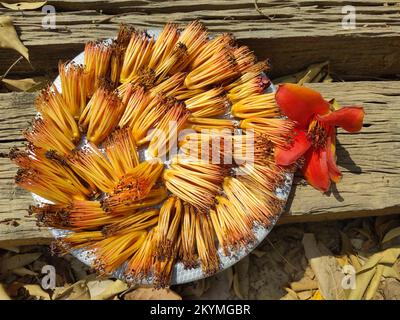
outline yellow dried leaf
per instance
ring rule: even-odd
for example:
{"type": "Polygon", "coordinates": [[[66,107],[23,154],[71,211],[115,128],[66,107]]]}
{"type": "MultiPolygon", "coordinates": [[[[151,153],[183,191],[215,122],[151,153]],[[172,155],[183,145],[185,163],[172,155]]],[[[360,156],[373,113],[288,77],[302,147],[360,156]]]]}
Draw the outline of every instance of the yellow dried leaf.
{"type": "Polygon", "coordinates": [[[167,288],[165,289],[160,289],[158,290],[153,288],[147,287],[140,287],[124,295],[124,300],[182,300],[182,299],[178,294],[171,290],[167,288]]]}
{"type": "Polygon", "coordinates": [[[385,266],[383,266],[383,277],[388,278],[393,278],[399,280],[400,280],[400,275],[398,271],[393,267],[385,266]]]}
{"type": "Polygon", "coordinates": [[[50,300],[50,298],[49,294],[42,289],[38,284],[28,284],[23,286],[29,293],[30,296],[33,296],[39,299],[41,298],[44,300],[50,300]]]}
{"type": "Polygon", "coordinates": [[[309,300],[312,296],[312,292],[313,291],[310,290],[306,291],[298,292],[297,294],[300,300],[309,300]]]}
{"type": "Polygon", "coordinates": [[[390,248],[380,252],[376,253],[369,258],[362,267],[357,273],[356,278],[356,288],[350,291],[349,298],[350,300],[354,300],[361,299],[365,296],[369,298],[374,297],[376,290],[378,284],[379,286],[379,281],[384,271],[383,265],[390,266],[394,264],[400,254],[400,248],[390,248]]]}
{"type": "Polygon", "coordinates": [[[287,83],[297,83],[301,85],[304,83],[320,82],[323,79],[329,74],[329,61],[325,61],[325,62],[313,64],[301,71],[294,74],[278,78],[272,81],[277,84],[286,82],[287,83]]]}
{"type": "Polygon", "coordinates": [[[400,236],[400,227],[395,227],[397,228],[392,229],[386,233],[382,241],[382,244],[390,241],[400,236]]]}
{"type": "Polygon", "coordinates": [[[34,78],[16,79],[10,79],[4,78],[1,80],[7,88],[8,89],[12,91],[19,92],[23,91],[26,92],[32,92],[41,89],[46,84],[47,80],[46,78],[42,77],[32,77],[34,78]]]}
{"type": "Polygon", "coordinates": [[[349,264],[348,257],[344,255],[342,256],[336,257],[337,263],[338,261],[339,266],[344,267],[344,266],[349,264]]]}
{"type": "Polygon", "coordinates": [[[378,265],[376,269],[376,271],[367,289],[365,294],[365,298],[366,300],[370,300],[373,299],[378,288],[380,283],[383,271],[383,265],[378,265]]]}
{"type": "Polygon", "coordinates": [[[356,279],[356,284],[355,289],[350,290],[350,292],[348,298],[350,300],[358,300],[362,299],[363,296],[376,272],[376,268],[371,268],[366,271],[364,271],[359,274],[357,274],[356,279]]]}
{"type": "Polygon", "coordinates": [[[29,61],[29,55],[28,50],[20,40],[13,25],[11,17],[7,16],[2,16],[0,19],[0,48],[5,48],[12,49],[16,51],[22,55],[25,59],[29,61]]]}
{"type": "Polygon", "coordinates": [[[299,300],[299,298],[296,292],[289,288],[284,288],[287,292],[288,293],[288,297],[286,298],[291,298],[291,300],[299,300]]]}
{"type": "Polygon", "coordinates": [[[81,280],[70,286],[60,288],[56,288],[54,291],[52,299],[55,300],[91,300],[90,290],[89,289],[85,280],[81,280]]]}
{"type": "Polygon", "coordinates": [[[382,264],[388,264],[393,265],[397,260],[400,254],[400,248],[392,247],[394,248],[389,248],[383,251],[383,252],[382,258],[380,262],[382,264]]]}
{"type": "Polygon", "coordinates": [[[317,290],[310,299],[311,300],[324,300],[323,296],[321,294],[320,290],[317,290]]]}
{"type": "Polygon", "coordinates": [[[4,285],[0,283],[0,300],[11,300],[11,299],[8,295],[3,286],[4,285]]]}
{"type": "Polygon", "coordinates": [[[93,281],[88,281],[88,285],[92,299],[93,300],[106,300],[112,298],[118,294],[128,289],[128,285],[124,282],[120,280],[112,281],[114,280],[97,280],[93,281]]]}
{"type": "Polygon", "coordinates": [[[317,289],[318,287],[318,282],[315,280],[313,280],[308,278],[304,278],[299,281],[293,282],[290,285],[291,289],[295,291],[296,292],[310,290],[317,289]]]}
{"type": "Polygon", "coordinates": [[[341,283],[343,276],[341,269],[332,253],[321,243],[317,243],[314,234],[310,233],[305,233],[302,241],[305,253],[310,265],[316,276],[321,293],[326,300],[341,300],[345,298],[345,293],[342,287],[341,283]]]}
{"type": "Polygon", "coordinates": [[[19,10],[34,10],[40,8],[48,2],[46,1],[41,1],[39,2],[26,2],[12,3],[0,2],[0,4],[4,7],[9,9],[18,11],[19,10]]]}

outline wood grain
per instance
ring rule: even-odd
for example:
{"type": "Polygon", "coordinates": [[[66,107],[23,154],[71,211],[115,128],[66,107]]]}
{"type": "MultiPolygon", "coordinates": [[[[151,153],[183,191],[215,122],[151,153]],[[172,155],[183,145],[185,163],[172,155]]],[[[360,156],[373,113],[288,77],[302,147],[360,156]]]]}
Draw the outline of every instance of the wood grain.
{"type": "MultiPolygon", "coordinates": [[[[381,0],[365,0],[356,2],[356,29],[342,29],[342,7],[349,2],[340,0],[305,0],[299,1],[259,0],[258,5],[263,14],[259,13],[255,8],[254,1],[246,0],[190,1],[186,0],[170,1],[150,1],[138,0],[102,1],[98,0],[82,1],[52,0],[47,3],[56,7],[56,30],[47,30],[42,28],[43,13],[39,11],[16,12],[0,8],[0,14],[11,15],[22,40],[29,49],[32,67],[26,62],[21,63],[13,69],[14,74],[46,73],[53,71],[58,61],[71,59],[82,50],[85,40],[113,37],[120,23],[130,23],[140,28],[155,28],[163,26],[167,21],[186,23],[195,19],[201,19],[212,32],[233,32],[240,42],[250,46],[260,59],[269,58],[273,67],[271,76],[275,77],[296,72],[315,62],[330,60],[333,73],[344,78],[386,77],[400,74],[400,0],[391,1],[381,0]]],[[[9,50],[0,49],[0,74],[19,56],[9,50]]]]}
{"type": "MultiPolygon", "coordinates": [[[[364,82],[317,84],[308,85],[318,90],[327,98],[336,97],[340,104],[362,104],[366,112],[364,127],[360,133],[350,134],[338,129],[338,164],[344,174],[343,180],[334,188],[332,194],[324,195],[297,179],[292,191],[286,210],[278,223],[285,223],[329,220],[398,213],[400,209],[400,201],[398,197],[400,190],[400,82],[392,82],[364,82]]],[[[32,199],[28,193],[15,186],[13,179],[16,169],[6,158],[0,158],[0,221],[15,218],[20,225],[15,227],[0,222],[0,245],[49,242],[50,236],[48,232],[37,228],[31,218],[26,218],[26,211],[32,199]]],[[[26,126],[34,112],[33,105],[35,94],[29,93],[0,94],[0,152],[5,153],[14,142],[20,145],[24,142],[20,133],[26,126]]]]}

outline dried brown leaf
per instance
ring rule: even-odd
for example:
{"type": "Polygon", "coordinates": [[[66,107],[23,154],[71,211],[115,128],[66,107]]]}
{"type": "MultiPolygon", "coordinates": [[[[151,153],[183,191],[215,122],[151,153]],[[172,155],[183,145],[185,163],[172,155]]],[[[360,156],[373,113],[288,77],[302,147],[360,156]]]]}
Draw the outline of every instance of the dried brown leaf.
{"type": "Polygon", "coordinates": [[[34,10],[40,8],[48,2],[46,1],[42,1],[38,2],[22,2],[14,3],[0,2],[0,3],[2,6],[11,10],[17,10],[15,11],[24,10],[34,10]]]}
{"type": "Polygon", "coordinates": [[[37,298],[37,299],[46,300],[50,300],[50,298],[49,294],[40,287],[40,285],[36,284],[27,284],[23,286],[28,292],[30,296],[33,296],[37,298]]]}
{"type": "Polygon", "coordinates": [[[106,300],[112,298],[122,292],[128,289],[128,285],[124,282],[120,280],[112,280],[106,279],[108,280],[101,280],[89,281],[87,285],[88,285],[92,299],[93,300],[106,300]]]}
{"type": "Polygon", "coordinates": [[[258,259],[259,258],[263,257],[266,253],[267,252],[260,250],[256,249],[252,251],[251,250],[251,254],[255,255],[258,259]]]}
{"type": "Polygon", "coordinates": [[[171,290],[167,288],[163,289],[156,289],[148,287],[140,287],[124,295],[124,300],[182,300],[182,299],[178,294],[171,290]]]}
{"type": "Polygon", "coordinates": [[[38,275],[38,273],[28,269],[24,267],[20,267],[20,268],[13,269],[12,272],[13,273],[19,276],[34,276],[38,275]]]}
{"type": "Polygon", "coordinates": [[[310,290],[307,291],[297,292],[297,294],[300,300],[309,300],[312,296],[313,292],[310,290]]]}
{"type": "Polygon", "coordinates": [[[11,299],[5,290],[3,284],[0,283],[0,300],[11,300],[11,299]]]}
{"type": "Polygon", "coordinates": [[[90,290],[89,289],[85,280],[80,280],[72,285],[55,289],[52,298],[54,300],[91,300],[90,290]]]}
{"type": "Polygon", "coordinates": [[[382,276],[384,271],[383,265],[389,267],[393,265],[397,260],[400,254],[400,248],[390,248],[383,251],[376,253],[369,258],[362,267],[357,273],[356,278],[356,288],[350,291],[349,295],[349,299],[354,300],[362,299],[363,297],[371,299],[375,294],[377,287],[382,276]]]}
{"type": "Polygon", "coordinates": [[[376,269],[376,271],[373,277],[370,282],[365,294],[365,298],[366,300],[370,300],[373,299],[379,286],[383,272],[384,265],[378,265],[376,269]]]}
{"type": "Polygon", "coordinates": [[[400,236],[400,227],[395,227],[397,228],[392,229],[386,233],[382,241],[382,245],[383,244],[392,240],[400,236]]]}
{"type": "Polygon", "coordinates": [[[43,253],[37,252],[35,253],[17,254],[15,255],[3,258],[0,263],[0,273],[5,273],[17,268],[23,267],[33,262],[39,258],[42,254],[43,253]]]}
{"type": "Polygon", "coordinates": [[[287,293],[287,295],[283,297],[283,300],[299,300],[299,298],[296,292],[289,288],[284,288],[284,289],[287,293]]]}
{"type": "Polygon", "coordinates": [[[308,259],[317,279],[321,293],[325,299],[329,299],[340,300],[345,298],[345,293],[341,285],[343,277],[340,267],[333,255],[328,255],[329,250],[321,243],[317,244],[314,234],[310,233],[305,233],[302,241],[307,259],[308,259]]]}
{"type": "Polygon", "coordinates": [[[318,282],[315,280],[314,280],[307,278],[303,278],[299,281],[293,282],[290,284],[291,289],[295,291],[295,292],[311,290],[318,289],[318,282]]]}
{"type": "Polygon", "coordinates": [[[29,55],[28,50],[20,40],[13,25],[11,17],[7,16],[0,16],[0,48],[5,48],[12,49],[16,51],[22,55],[29,62],[29,55]]]}
{"type": "Polygon", "coordinates": [[[394,267],[390,266],[385,266],[384,264],[383,269],[383,271],[382,276],[386,278],[393,278],[399,280],[400,280],[400,275],[399,273],[394,267]]]}
{"type": "Polygon", "coordinates": [[[44,77],[32,77],[34,78],[14,79],[9,79],[5,78],[1,79],[1,81],[9,90],[17,92],[31,92],[36,91],[41,89],[46,85],[47,81],[48,80],[44,77]]]}

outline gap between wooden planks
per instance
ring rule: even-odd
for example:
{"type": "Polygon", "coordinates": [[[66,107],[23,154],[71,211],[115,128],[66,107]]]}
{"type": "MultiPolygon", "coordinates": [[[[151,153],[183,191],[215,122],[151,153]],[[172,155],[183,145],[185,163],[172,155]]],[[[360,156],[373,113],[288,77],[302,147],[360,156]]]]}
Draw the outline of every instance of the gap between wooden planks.
{"type": "MultiPolygon", "coordinates": [[[[399,196],[400,186],[400,82],[392,82],[362,82],[319,84],[308,85],[318,90],[327,98],[336,97],[340,104],[363,104],[366,112],[364,127],[360,133],[349,134],[338,129],[338,164],[344,174],[343,179],[330,195],[323,195],[309,186],[304,185],[297,180],[293,187],[286,211],[278,223],[308,222],[400,213],[400,201],[399,196]]],[[[0,158],[0,220],[15,219],[19,226],[15,227],[0,222],[0,245],[17,245],[37,243],[46,243],[51,239],[47,230],[38,230],[32,218],[26,218],[28,207],[32,200],[28,193],[15,186],[13,179],[16,169],[7,158],[0,158]]],[[[27,125],[34,113],[33,104],[35,93],[9,93],[0,95],[0,152],[6,153],[12,145],[20,146],[24,143],[20,133],[27,125]]]]}
{"type": "MultiPolygon", "coordinates": [[[[10,15],[22,40],[29,50],[32,67],[25,61],[19,64],[13,69],[13,73],[29,75],[46,73],[55,70],[59,59],[68,60],[81,52],[86,41],[114,37],[121,22],[132,24],[136,27],[149,29],[162,27],[167,21],[185,24],[195,19],[200,19],[213,32],[232,32],[242,44],[248,45],[260,59],[269,58],[273,67],[271,76],[276,77],[296,72],[305,68],[312,62],[331,61],[332,72],[343,78],[360,79],[393,76],[400,73],[400,1],[374,0],[355,1],[356,17],[355,29],[345,29],[342,25],[343,14],[342,9],[348,2],[341,0],[259,0],[258,5],[263,14],[257,12],[253,0],[216,0],[211,2],[205,0],[191,1],[187,0],[167,1],[129,0],[88,0],[84,1],[62,0],[54,0],[46,2],[56,8],[56,30],[42,29],[42,20],[45,16],[40,10],[20,12],[8,10],[0,7],[0,14],[10,15]]],[[[0,49],[0,75],[19,57],[10,50],[0,49]]]]}

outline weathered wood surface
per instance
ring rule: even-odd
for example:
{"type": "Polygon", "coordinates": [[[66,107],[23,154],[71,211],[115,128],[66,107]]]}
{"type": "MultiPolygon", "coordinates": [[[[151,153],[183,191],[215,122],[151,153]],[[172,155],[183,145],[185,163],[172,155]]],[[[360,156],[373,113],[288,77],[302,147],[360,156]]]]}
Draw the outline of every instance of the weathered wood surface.
{"type": "MultiPolygon", "coordinates": [[[[309,86],[318,90],[326,97],[336,97],[341,104],[363,104],[366,112],[365,125],[360,134],[348,134],[339,129],[338,136],[338,163],[344,174],[343,180],[337,185],[334,192],[327,196],[296,180],[286,212],[280,219],[280,223],[312,221],[400,213],[400,201],[398,196],[400,189],[400,82],[354,82],[347,83],[313,84],[309,86]]],[[[32,200],[28,193],[15,186],[13,179],[16,168],[5,158],[0,158],[0,221],[11,218],[18,219],[20,225],[16,227],[0,223],[0,245],[49,241],[49,235],[47,231],[36,228],[31,218],[26,218],[26,210],[32,200]]],[[[33,107],[34,93],[10,93],[0,95],[0,152],[7,153],[10,146],[14,144],[21,145],[23,140],[20,133],[26,126],[34,112],[33,107]]]]}
{"type": "MultiPolygon", "coordinates": [[[[400,73],[400,0],[363,0],[352,2],[341,0],[259,0],[258,5],[265,15],[261,14],[256,10],[254,0],[243,0],[191,1],[187,0],[169,1],[128,0],[112,1],[88,0],[90,1],[53,0],[47,2],[56,8],[57,30],[46,30],[42,28],[43,13],[39,10],[33,11],[17,12],[6,9],[0,9],[0,14],[11,15],[22,40],[29,49],[32,67],[26,62],[21,63],[13,69],[13,73],[45,73],[54,69],[59,59],[67,60],[72,58],[82,50],[84,42],[90,39],[106,38],[114,36],[119,24],[123,22],[144,28],[159,28],[168,21],[183,23],[196,19],[202,20],[213,32],[233,32],[241,42],[250,46],[256,53],[260,59],[270,58],[273,68],[271,76],[275,77],[295,72],[314,62],[330,60],[333,73],[344,78],[359,79],[392,76],[400,73]],[[348,4],[354,4],[356,11],[356,29],[343,29],[341,22],[344,16],[341,9],[348,4]]],[[[0,75],[19,56],[8,50],[0,50],[0,75]]]]}

